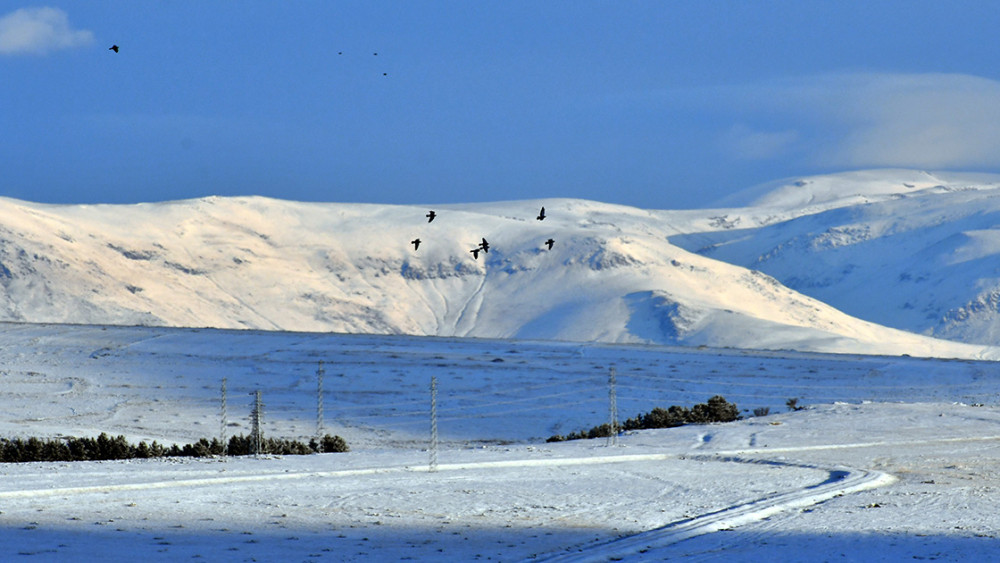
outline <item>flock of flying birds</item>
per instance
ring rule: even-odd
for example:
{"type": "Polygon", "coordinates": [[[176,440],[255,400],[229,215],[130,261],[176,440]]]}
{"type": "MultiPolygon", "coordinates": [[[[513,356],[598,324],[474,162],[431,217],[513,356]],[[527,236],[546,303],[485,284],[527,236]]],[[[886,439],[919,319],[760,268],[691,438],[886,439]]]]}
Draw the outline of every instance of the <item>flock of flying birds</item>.
{"type": "MultiPolygon", "coordinates": [[[[113,51],[118,54],[120,48],[116,43],[107,49],[113,51]]],[[[339,50],[338,55],[342,56],[345,52],[339,50]]],[[[383,71],[382,76],[388,76],[388,72],[384,72],[383,71]]],[[[372,56],[378,56],[378,52],[374,52],[372,56]]]]}
{"type": "MultiPolygon", "coordinates": [[[[480,252],[488,253],[490,247],[489,243],[485,237],[483,237],[480,244],[474,248],[470,250],[474,259],[478,259],[480,252]]],[[[424,216],[428,218],[428,223],[433,222],[437,215],[435,211],[431,210],[424,216]]],[[[410,242],[414,247],[414,251],[418,250],[422,242],[420,238],[416,238],[410,242]]],[[[541,221],[546,218],[544,205],[535,220],[541,221]]],[[[543,243],[551,250],[554,244],[554,239],[550,238],[543,243]]]]}
{"type": "MultiPolygon", "coordinates": [[[[488,253],[490,247],[489,243],[485,237],[483,237],[480,244],[469,251],[475,260],[479,258],[479,252],[488,253]]],[[[433,222],[437,215],[435,211],[431,210],[426,215],[428,223],[433,222]]],[[[541,221],[546,218],[544,205],[535,219],[541,221]]],[[[550,251],[555,243],[554,239],[550,238],[543,243],[550,251]]],[[[410,242],[414,247],[415,252],[419,247],[422,242],[418,237],[410,242]]],[[[108,50],[119,53],[119,46],[114,43],[108,50]]],[[[377,56],[377,51],[372,55],[377,56]]],[[[337,55],[343,55],[342,51],[337,55]]],[[[387,73],[382,74],[387,76],[387,73]]]]}

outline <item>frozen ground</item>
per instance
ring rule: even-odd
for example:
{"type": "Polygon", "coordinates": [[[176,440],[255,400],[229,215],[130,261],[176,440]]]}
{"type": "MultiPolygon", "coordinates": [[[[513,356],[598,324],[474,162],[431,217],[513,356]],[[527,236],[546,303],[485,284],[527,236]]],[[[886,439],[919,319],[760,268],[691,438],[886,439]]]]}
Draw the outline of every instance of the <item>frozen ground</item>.
{"type": "Polygon", "coordinates": [[[324,430],[344,436],[353,448],[348,454],[214,460],[172,460],[3,465],[0,470],[0,554],[23,561],[149,561],[532,560],[902,560],[988,560],[1000,557],[997,514],[1000,417],[995,364],[978,361],[460,339],[49,325],[5,325],[0,332],[1,366],[0,432],[3,436],[124,434],[133,440],[189,441],[221,434],[220,385],[228,380],[227,434],[247,432],[251,391],[263,391],[267,435],[306,438],[316,433],[317,369],[323,360],[324,430]],[[614,365],[621,418],[674,404],[691,405],[718,393],[747,410],[768,407],[773,414],[732,423],[629,433],[612,446],[603,440],[546,444],[543,438],[600,424],[608,418],[608,371],[614,365]],[[437,471],[429,471],[429,382],[437,376],[440,444],[437,471]],[[783,403],[795,396],[807,409],[787,413],[783,403]]]}

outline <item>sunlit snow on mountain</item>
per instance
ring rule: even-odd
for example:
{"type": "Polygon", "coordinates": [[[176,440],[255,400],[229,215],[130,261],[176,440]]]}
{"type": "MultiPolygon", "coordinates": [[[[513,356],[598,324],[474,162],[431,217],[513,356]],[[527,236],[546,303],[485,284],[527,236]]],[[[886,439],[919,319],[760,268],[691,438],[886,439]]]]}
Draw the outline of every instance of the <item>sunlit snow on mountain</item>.
{"type": "Polygon", "coordinates": [[[234,328],[696,345],[967,357],[982,355],[982,344],[994,344],[1000,273],[989,261],[1000,245],[991,222],[1000,206],[1000,179],[903,171],[879,171],[802,179],[763,188],[736,208],[687,211],[653,211],[583,200],[557,199],[435,206],[436,220],[427,222],[427,207],[293,202],[254,197],[217,198],[133,205],[45,205],[0,199],[0,321],[234,328]],[[976,346],[941,341],[910,332],[966,341],[976,346]],[[472,253],[486,238],[490,251],[472,253]],[[544,205],[546,220],[535,218],[544,205]]]}

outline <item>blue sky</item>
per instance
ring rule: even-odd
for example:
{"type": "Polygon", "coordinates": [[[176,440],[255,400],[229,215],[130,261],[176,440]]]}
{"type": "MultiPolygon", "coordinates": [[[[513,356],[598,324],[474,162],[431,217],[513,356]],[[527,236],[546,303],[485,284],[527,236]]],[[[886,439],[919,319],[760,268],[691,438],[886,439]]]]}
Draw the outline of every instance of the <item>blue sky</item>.
{"type": "Polygon", "coordinates": [[[1000,76],[995,49],[1000,3],[991,1],[605,1],[319,1],[269,2],[175,1],[0,2],[0,195],[51,203],[119,203],[254,194],[291,200],[423,204],[571,197],[661,209],[704,207],[733,191],[780,178],[865,168],[902,167],[932,170],[1000,171],[1000,76]]]}

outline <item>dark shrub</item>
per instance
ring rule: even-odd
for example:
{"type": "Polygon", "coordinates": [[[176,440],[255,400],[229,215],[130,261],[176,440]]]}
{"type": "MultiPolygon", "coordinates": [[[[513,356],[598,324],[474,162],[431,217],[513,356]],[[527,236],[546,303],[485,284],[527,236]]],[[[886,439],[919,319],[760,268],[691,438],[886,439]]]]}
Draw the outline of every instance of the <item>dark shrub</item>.
{"type": "MultiPolygon", "coordinates": [[[[701,424],[717,422],[730,422],[740,419],[737,404],[727,402],[723,397],[717,395],[709,399],[707,403],[694,405],[690,410],[681,406],[672,406],[667,409],[657,407],[648,413],[628,419],[616,431],[679,427],[685,424],[701,424]]],[[[574,432],[564,436],[558,435],[548,438],[546,442],[555,442],[569,440],[608,437],[612,435],[611,427],[608,422],[584,432],[574,432]]]]}
{"type": "Polygon", "coordinates": [[[664,428],[669,428],[683,425],[689,417],[689,413],[688,409],[678,406],[672,406],[668,409],[657,407],[648,413],[641,416],[641,428],[645,429],[664,428]]]}
{"type": "Polygon", "coordinates": [[[716,395],[708,400],[707,407],[710,422],[731,422],[740,419],[738,408],[736,404],[727,402],[722,396],[716,395]]]}
{"type": "MultiPolygon", "coordinates": [[[[203,457],[222,455],[224,450],[222,442],[217,439],[208,440],[203,438],[194,443],[181,446],[175,444],[167,448],[155,441],[148,445],[144,442],[131,446],[122,434],[113,438],[102,432],[97,438],[73,438],[46,440],[33,437],[26,439],[0,439],[0,462],[69,461],[104,460],[174,456],[203,457]]],[[[321,448],[323,452],[345,452],[349,450],[346,440],[338,436],[325,435],[318,443],[314,440],[309,444],[291,440],[266,439],[263,443],[263,453],[291,455],[305,455],[315,453],[321,448]]],[[[251,439],[240,435],[229,439],[229,455],[246,455],[253,453],[251,439]]]]}
{"type": "Polygon", "coordinates": [[[339,436],[332,436],[328,434],[321,439],[321,449],[315,450],[324,453],[341,453],[350,451],[346,440],[339,436]]]}

